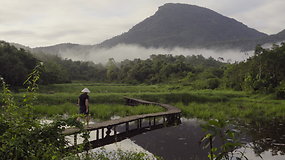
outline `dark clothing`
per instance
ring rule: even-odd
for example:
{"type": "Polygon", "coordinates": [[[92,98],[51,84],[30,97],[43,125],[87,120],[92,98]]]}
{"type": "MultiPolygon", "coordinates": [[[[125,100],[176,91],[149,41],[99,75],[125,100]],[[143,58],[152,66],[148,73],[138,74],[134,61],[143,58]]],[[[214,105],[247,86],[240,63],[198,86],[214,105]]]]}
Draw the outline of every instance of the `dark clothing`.
{"type": "Polygon", "coordinates": [[[79,113],[82,114],[88,114],[88,112],[86,112],[86,104],[85,103],[87,98],[89,101],[89,96],[85,93],[84,93],[80,95],[79,98],[79,103],[80,109],[79,113]]]}

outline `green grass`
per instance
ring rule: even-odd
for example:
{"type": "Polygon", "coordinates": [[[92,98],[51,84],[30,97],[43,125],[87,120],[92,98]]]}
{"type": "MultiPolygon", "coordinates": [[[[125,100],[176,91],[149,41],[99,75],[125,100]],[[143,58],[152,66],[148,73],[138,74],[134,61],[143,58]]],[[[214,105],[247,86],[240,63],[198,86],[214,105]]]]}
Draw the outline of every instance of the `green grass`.
{"type": "MultiPolygon", "coordinates": [[[[246,94],[242,92],[225,91],[201,90],[195,91],[177,90],[158,92],[157,90],[141,92],[140,88],[143,86],[132,86],[132,88],[137,87],[137,92],[132,91],[127,93],[125,86],[121,86],[122,92],[111,92],[113,86],[109,86],[109,88],[106,88],[106,93],[96,92],[92,92],[89,94],[90,98],[90,103],[95,104],[100,104],[104,103],[113,104],[124,104],[124,96],[130,97],[139,98],[151,101],[165,103],[177,103],[181,102],[187,104],[193,102],[203,103],[210,102],[225,102],[231,100],[229,99],[244,97],[242,98],[247,98],[246,94]]],[[[35,104],[51,105],[59,105],[65,103],[72,103],[76,104],[78,97],[81,93],[71,92],[64,92],[44,93],[40,90],[37,101],[36,100],[35,104]]],[[[19,93],[15,95],[17,99],[21,99],[23,97],[23,93],[19,93]]],[[[161,90],[166,90],[165,87],[161,87],[161,90]]]]}
{"type": "MultiPolygon", "coordinates": [[[[161,111],[161,108],[153,106],[144,106],[130,107],[124,105],[125,101],[123,97],[126,96],[156,102],[171,104],[182,109],[183,115],[187,117],[195,117],[203,119],[217,118],[220,119],[272,119],[276,118],[285,119],[285,103],[281,100],[274,100],[272,95],[252,94],[237,91],[225,90],[192,90],[192,88],[188,86],[164,84],[156,85],[136,85],[114,84],[79,82],[76,83],[66,84],[59,84],[44,86],[40,86],[40,88],[37,101],[35,103],[35,107],[38,114],[46,116],[53,116],[59,114],[74,114],[78,113],[78,109],[76,105],[78,97],[82,88],[87,87],[91,90],[90,99],[91,113],[98,119],[108,119],[114,115],[123,116],[156,112],[161,111]]],[[[23,97],[23,92],[14,94],[15,98],[19,100],[23,97]]]]}
{"type": "Polygon", "coordinates": [[[254,120],[260,120],[281,119],[285,119],[285,102],[281,101],[265,101],[255,100],[251,99],[250,101],[237,101],[237,100],[225,102],[209,103],[198,103],[194,102],[187,105],[181,103],[177,103],[176,106],[181,109],[184,116],[189,117],[195,117],[203,119],[219,119],[226,120],[231,119],[254,120]]]}
{"type": "Polygon", "coordinates": [[[90,83],[86,82],[82,83],[76,82],[77,83],[64,84],[60,84],[46,85],[40,86],[40,92],[43,93],[75,93],[79,94],[82,89],[86,87],[91,91],[91,95],[93,93],[131,93],[150,92],[158,92],[165,91],[169,88],[165,87],[160,87],[160,85],[136,85],[116,84],[94,83],[90,83]]]}

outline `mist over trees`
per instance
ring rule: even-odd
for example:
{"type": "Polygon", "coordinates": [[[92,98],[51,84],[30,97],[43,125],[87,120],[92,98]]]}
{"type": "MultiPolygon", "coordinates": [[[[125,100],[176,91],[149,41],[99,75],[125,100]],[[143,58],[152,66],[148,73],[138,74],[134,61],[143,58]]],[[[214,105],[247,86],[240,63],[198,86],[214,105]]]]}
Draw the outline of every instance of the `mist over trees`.
{"type": "Polygon", "coordinates": [[[184,57],[186,56],[158,55],[152,55],[147,60],[136,59],[132,61],[128,60],[123,61],[115,65],[113,60],[111,58],[108,63],[114,64],[112,70],[117,70],[113,73],[118,75],[110,77],[115,79],[108,79],[111,81],[118,81],[137,84],[142,83],[152,84],[159,83],[168,83],[175,82],[173,83],[182,82],[188,82],[188,80],[192,78],[193,81],[195,81],[195,77],[202,76],[202,73],[206,75],[203,76],[210,78],[217,78],[213,70],[218,70],[225,64],[219,62],[212,58],[207,59],[200,55],[196,56],[190,56],[184,57]]]}
{"type": "Polygon", "coordinates": [[[254,55],[245,61],[233,63],[235,64],[224,63],[222,57],[218,60],[211,57],[207,59],[201,55],[184,56],[182,55],[152,55],[147,59],[124,60],[120,62],[116,62],[112,57],[106,64],[95,64],[94,62],[74,61],[70,59],[64,59],[56,55],[44,54],[33,54],[23,49],[17,49],[5,42],[0,42],[0,72],[5,81],[12,86],[21,86],[26,78],[37,63],[44,62],[40,84],[67,83],[74,81],[87,81],[117,83],[140,84],[149,84],[168,83],[192,86],[193,89],[209,89],[224,88],[254,92],[271,93],[276,92],[278,97],[285,97],[285,44],[275,45],[269,49],[265,49],[260,46],[256,47],[254,55]]]}

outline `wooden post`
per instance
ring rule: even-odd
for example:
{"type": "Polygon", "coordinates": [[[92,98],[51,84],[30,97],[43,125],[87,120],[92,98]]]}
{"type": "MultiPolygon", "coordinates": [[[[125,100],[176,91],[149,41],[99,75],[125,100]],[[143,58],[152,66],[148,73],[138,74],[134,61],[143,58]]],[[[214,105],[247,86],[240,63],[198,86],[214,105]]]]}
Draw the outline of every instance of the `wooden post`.
{"type": "Polygon", "coordinates": [[[111,129],[113,126],[108,126],[107,129],[106,133],[106,137],[110,137],[111,129]]]}
{"type": "Polygon", "coordinates": [[[77,134],[74,134],[74,146],[78,145],[77,144],[77,134]]]}
{"type": "Polygon", "coordinates": [[[96,132],[96,140],[99,140],[99,129],[97,129],[96,132]]]}
{"type": "Polygon", "coordinates": [[[154,127],[156,124],[156,118],[154,116],[154,127]]]}
{"type": "Polygon", "coordinates": [[[129,131],[129,122],[126,122],[126,131],[129,131]]]}
{"type": "Polygon", "coordinates": [[[114,135],[117,136],[117,132],[116,129],[117,125],[115,125],[114,128],[114,135]]]}
{"type": "Polygon", "coordinates": [[[114,128],[114,130],[115,142],[117,142],[117,129],[116,131],[117,125],[115,125],[114,128]]]}
{"type": "Polygon", "coordinates": [[[139,129],[139,119],[136,120],[137,125],[137,129],[139,129]]]}
{"type": "Polygon", "coordinates": [[[102,137],[101,137],[103,140],[104,136],[104,128],[102,128],[102,134],[101,132],[102,137]]]}

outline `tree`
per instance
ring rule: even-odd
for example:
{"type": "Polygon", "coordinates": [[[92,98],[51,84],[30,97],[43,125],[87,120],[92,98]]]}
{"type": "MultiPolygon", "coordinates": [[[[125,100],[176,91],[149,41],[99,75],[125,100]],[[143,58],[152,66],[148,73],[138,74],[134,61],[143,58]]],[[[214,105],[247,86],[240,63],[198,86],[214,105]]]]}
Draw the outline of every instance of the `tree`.
{"type": "Polygon", "coordinates": [[[35,67],[38,60],[31,55],[32,54],[22,49],[19,50],[13,46],[12,46],[8,43],[1,41],[0,42],[0,76],[1,76],[5,79],[6,83],[10,84],[12,86],[21,86],[27,77],[28,73],[31,72],[34,67],[35,67]]]}
{"type": "Polygon", "coordinates": [[[107,63],[106,65],[107,71],[106,76],[109,81],[114,81],[118,79],[118,74],[117,76],[119,69],[120,68],[118,68],[116,63],[114,59],[112,58],[110,58],[107,63]]]}
{"type": "Polygon", "coordinates": [[[273,92],[278,87],[285,78],[285,67],[284,63],[285,57],[285,46],[283,42],[281,45],[275,45],[270,49],[264,49],[260,46],[256,47],[254,56],[250,58],[245,62],[241,62],[228,67],[228,68],[225,72],[225,78],[229,87],[260,92],[266,92],[264,93],[273,92]]]}

